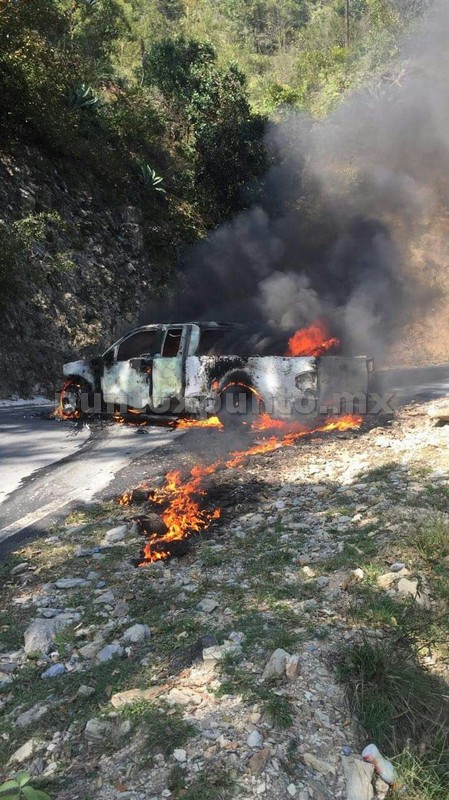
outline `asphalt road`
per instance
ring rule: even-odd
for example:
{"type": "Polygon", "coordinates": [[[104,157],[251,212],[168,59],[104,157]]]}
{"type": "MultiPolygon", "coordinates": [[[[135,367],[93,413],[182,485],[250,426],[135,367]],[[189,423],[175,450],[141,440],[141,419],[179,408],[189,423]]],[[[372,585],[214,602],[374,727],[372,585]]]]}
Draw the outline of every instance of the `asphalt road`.
{"type": "MultiPolygon", "coordinates": [[[[169,428],[153,427],[138,428],[111,423],[87,425],[67,421],[62,422],[49,418],[50,408],[0,408],[0,560],[23,541],[46,533],[53,524],[67,515],[71,507],[104,495],[106,489],[120,491],[137,482],[142,460],[154,451],[153,467],[160,465],[162,472],[179,465],[183,452],[198,446],[198,457],[201,461],[211,442],[211,432],[204,431],[196,444],[194,431],[177,431],[169,428]],[[173,441],[183,435],[188,436],[184,448],[171,447],[173,441]]],[[[394,395],[392,406],[396,407],[412,401],[425,401],[449,394],[449,363],[437,366],[380,371],[378,391],[394,395]]],[[[227,434],[220,440],[227,450],[224,438],[229,439],[227,434]]]]}
{"type": "Polygon", "coordinates": [[[394,392],[393,407],[397,407],[413,401],[424,402],[444,396],[449,395],[449,364],[434,365],[436,366],[401,368],[378,371],[379,391],[394,392]]]}
{"type": "Polygon", "coordinates": [[[0,500],[0,557],[8,553],[20,542],[43,533],[74,506],[87,502],[111,484],[116,476],[138,458],[167,445],[185,432],[157,427],[139,428],[114,424],[83,426],[76,422],[52,420],[42,409],[0,409],[0,486],[3,493],[0,500]]]}
{"type": "Polygon", "coordinates": [[[50,417],[54,404],[46,406],[0,407],[0,505],[7,496],[19,486],[22,480],[36,471],[73,454],[88,441],[90,431],[87,426],[79,427],[65,423],[60,423],[50,417]]]}

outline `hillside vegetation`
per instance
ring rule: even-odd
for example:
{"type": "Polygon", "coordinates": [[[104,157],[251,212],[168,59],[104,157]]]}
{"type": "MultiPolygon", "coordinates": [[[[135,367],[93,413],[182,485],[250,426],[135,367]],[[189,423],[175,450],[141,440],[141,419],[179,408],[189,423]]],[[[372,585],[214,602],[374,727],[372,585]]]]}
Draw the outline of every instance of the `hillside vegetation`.
{"type": "Polygon", "coordinates": [[[266,193],[262,179],[269,164],[263,141],[268,120],[279,121],[289,108],[305,110],[318,117],[328,113],[348,90],[387,80],[404,37],[427,7],[426,0],[349,0],[349,19],[345,18],[346,0],[57,0],[0,0],[1,183],[0,194],[0,366],[4,377],[0,392],[29,391],[37,383],[50,388],[62,360],[72,352],[99,345],[119,329],[136,321],[139,306],[174,285],[185,247],[266,193]]]}

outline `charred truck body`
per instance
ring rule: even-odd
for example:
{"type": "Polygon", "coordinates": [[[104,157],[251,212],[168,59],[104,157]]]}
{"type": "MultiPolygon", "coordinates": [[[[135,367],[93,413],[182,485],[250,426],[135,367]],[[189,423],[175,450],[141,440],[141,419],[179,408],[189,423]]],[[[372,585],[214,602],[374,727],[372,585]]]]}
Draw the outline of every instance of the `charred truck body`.
{"type": "Polygon", "coordinates": [[[274,418],[312,422],[319,417],[345,413],[366,413],[372,361],[364,356],[245,356],[232,354],[234,348],[236,325],[213,322],[193,322],[180,324],[159,324],[143,326],[122,337],[100,357],[65,364],[63,369],[65,381],[61,395],[61,409],[63,416],[78,416],[82,413],[136,413],[146,415],[177,417],[187,416],[203,418],[217,414],[224,424],[235,425],[247,424],[251,417],[265,410],[274,418]]]}

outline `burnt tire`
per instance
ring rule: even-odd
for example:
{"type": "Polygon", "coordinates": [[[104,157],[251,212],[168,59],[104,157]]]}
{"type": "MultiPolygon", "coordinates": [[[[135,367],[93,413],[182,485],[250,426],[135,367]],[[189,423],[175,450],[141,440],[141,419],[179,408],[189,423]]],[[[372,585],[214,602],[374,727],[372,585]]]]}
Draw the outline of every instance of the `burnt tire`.
{"type": "Polygon", "coordinates": [[[231,385],[224,388],[220,394],[220,408],[217,415],[225,429],[242,431],[249,431],[253,422],[256,417],[252,407],[253,401],[253,394],[251,390],[245,386],[235,385],[231,385]]]}
{"type": "Polygon", "coordinates": [[[60,403],[59,407],[61,416],[66,419],[78,419],[83,415],[86,404],[84,399],[89,393],[88,387],[81,382],[67,381],[62,390],[60,396],[60,403]]]}

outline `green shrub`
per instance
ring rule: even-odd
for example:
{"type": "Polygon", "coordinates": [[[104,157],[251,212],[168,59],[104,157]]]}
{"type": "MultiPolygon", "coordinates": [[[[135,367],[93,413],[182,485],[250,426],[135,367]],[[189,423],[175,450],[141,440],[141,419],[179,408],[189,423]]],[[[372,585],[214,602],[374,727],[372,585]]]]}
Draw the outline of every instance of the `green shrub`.
{"type": "Polygon", "coordinates": [[[29,773],[25,771],[20,771],[11,779],[7,780],[0,785],[0,800],[50,800],[49,795],[43,791],[33,788],[30,783],[31,777],[29,773]]]}
{"type": "Polygon", "coordinates": [[[73,265],[67,253],[60,250],[57,239],[66,226],[58,213],[42,213],[28,216],[10,223],[0,223],[0,307],[5,308],[13,301],[33,291],[35,287],[52,278],[59,272],[72,268],[73,265]]]}
{"type": "Polygon", "coordinates": [[[160,185],[163,181],[162,177],[157,175],[154,169],[153,169],[146,163],[141,165],[141,175],[143,183],[146,189],[165,194],[166,190],[160,185]]]}
{"type": "Polygon", "coordinates": [[[77,109],[91,109],[98,108],[100,104],[100,100],[94,91],[92,87],[83,83],[74,89],[71,96],[70,101],[71,106],[77,109]]]}
{"type": "Polygon", "coordinates": [[[390,757],[396,757],[400,768],[410,785],[418,793],[406,796],[424,800],[445,800],[449,795],[449,706],[447,696],[447,686],[442,679],[433,675],[421,666],[412,648],[399,637],[374,642],[364,641],[350,645],[343,652],[338,668],[338,677],[345,686],[350,707],[369,738],[377,744],[390,757]],[[430,786],[436,791],[427,791],[430,786]]]}

